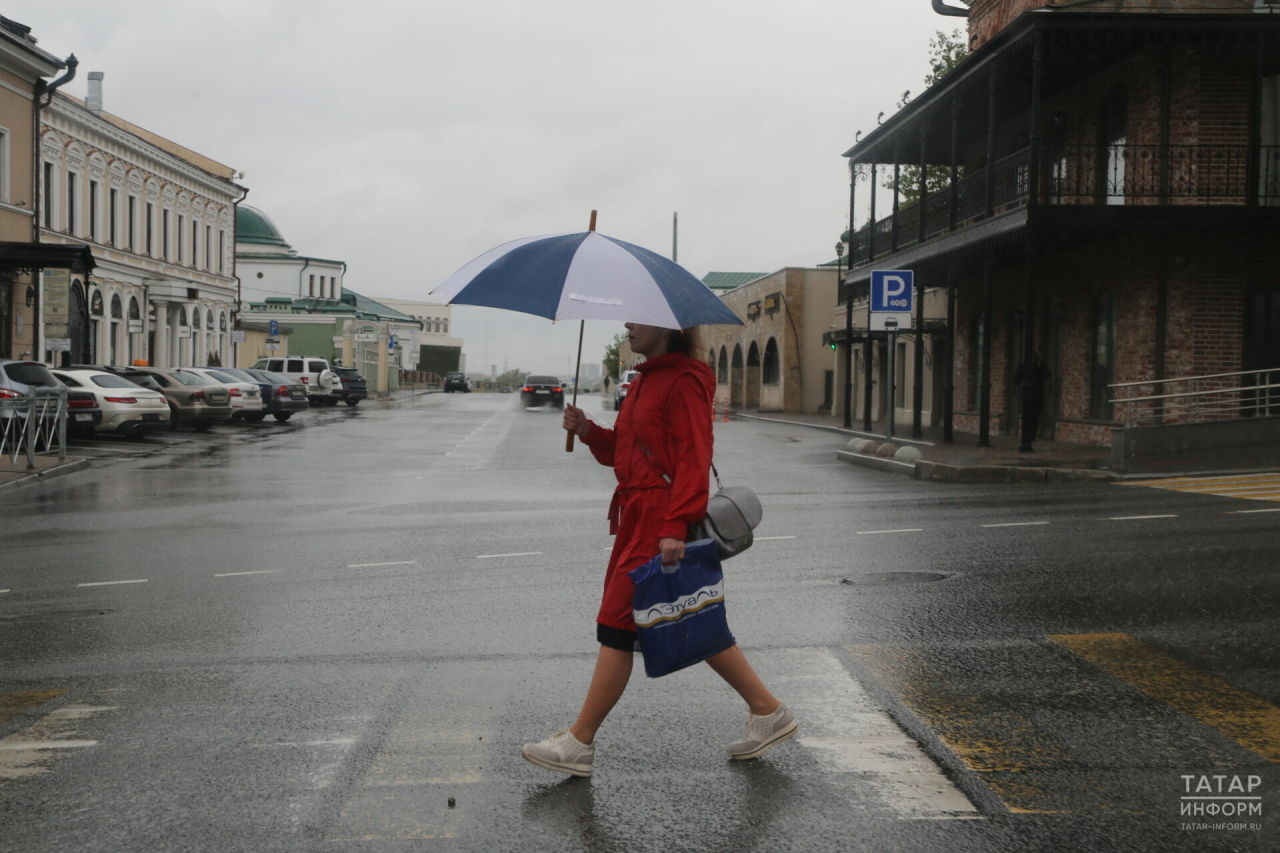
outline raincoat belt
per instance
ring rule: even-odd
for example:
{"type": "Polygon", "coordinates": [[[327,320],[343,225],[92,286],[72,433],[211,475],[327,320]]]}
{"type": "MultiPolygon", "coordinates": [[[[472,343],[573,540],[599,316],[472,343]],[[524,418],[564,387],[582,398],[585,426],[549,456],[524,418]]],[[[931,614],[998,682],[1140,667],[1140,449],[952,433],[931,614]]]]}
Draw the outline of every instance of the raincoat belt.
{"type": "Polygon", "coordinates": [[[610,535],[617,535],[619,528],[622,510],[635,494],[660,489],[669,489],[670,485],[632,486],[618,484],[614,491],[608,512],[608,519],[610,526],[610,535]]]}

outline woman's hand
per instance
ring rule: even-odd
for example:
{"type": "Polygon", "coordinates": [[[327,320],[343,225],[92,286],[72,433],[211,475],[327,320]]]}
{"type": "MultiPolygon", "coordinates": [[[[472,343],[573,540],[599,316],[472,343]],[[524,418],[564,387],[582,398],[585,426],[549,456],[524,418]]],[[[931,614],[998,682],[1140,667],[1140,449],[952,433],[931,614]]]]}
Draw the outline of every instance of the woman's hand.
{"type": "Polygon", "coordinates": [[[685,542],[681,540],[673,538],[662,538],[660,541],[660,550],[663,565],[674,565],[680,562],[683,558],[685,554],[685,542]]]}
{"type": "Polygon", "coordinates": [[[563,419],[563,428],[574,433],[580,438],[585,438],[589,431],[591,423],[581,408],[566,404],[564,408],[563,419]]]}

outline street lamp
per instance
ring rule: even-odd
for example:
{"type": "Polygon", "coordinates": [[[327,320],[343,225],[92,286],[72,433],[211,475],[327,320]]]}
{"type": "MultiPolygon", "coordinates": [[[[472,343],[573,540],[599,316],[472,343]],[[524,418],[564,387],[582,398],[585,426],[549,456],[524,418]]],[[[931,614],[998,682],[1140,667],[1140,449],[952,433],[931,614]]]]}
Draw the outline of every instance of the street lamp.
{"type": "Polygon", "coordinates": [[[845,339],[844,362],[845,386],[843,404],[843,428],[852,429],[852,395],[853,391],[852,374],[853,365],[852,302],[852,295],[843,280],[842,262],[845,246],[841,240],[834,245],[837,255],[837,285],[843,292],[846,307],[845,326],[845,339]]]}

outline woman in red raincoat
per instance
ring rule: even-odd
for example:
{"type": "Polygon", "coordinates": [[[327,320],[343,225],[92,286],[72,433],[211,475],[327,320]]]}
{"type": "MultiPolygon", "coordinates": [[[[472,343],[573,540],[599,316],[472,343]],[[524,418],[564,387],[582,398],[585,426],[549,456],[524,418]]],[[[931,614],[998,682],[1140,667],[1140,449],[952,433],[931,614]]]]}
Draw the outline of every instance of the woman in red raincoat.
{"type": "MultiPolygon", "coordinates": [[[[632,383],[613,430],[590,422],[580,408],[565,406],[564,427],[580,437],[600,463],[613,468],[618,482],[609,511],[610,530],[616,537],[604,583],[603,599],[597,618],[597,639],[601,647],[587,696],[575,724],[536,744],[524,744],[522,756],[540,766],[577,776],[590,776],[596,731],[622,695],[630,678],[637,636],[631,608],[635,587],[627,573],[661,553],[665,564],[676,564],[684,555],[686,528],[706,514],[712,446],[711,417],[715,378],[707,365],[688,356],[689,336],[681,331],[627,322],[631,350],[648,359],[637,367],[640,374],[632,383]]],[[[749,707],[746,737],[728,746],[731,759],[751,759],[794,735],[799,728],[789,710],[766,688],[736,645],[708,659],[707,663],[741,695],[749,707]]]]}

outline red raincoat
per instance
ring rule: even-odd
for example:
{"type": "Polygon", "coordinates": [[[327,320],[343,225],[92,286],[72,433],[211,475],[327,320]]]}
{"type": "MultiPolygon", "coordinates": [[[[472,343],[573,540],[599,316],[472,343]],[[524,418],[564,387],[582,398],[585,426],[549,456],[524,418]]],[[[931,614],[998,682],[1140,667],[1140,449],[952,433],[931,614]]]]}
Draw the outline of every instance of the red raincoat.
{"type": "Polygon", "coordinates": [[[647,360],[638,366],[639,375],[631,384],[614,429],[602,428],[593,422],[583,442],[601,464],[613,467],[618,482],[609,511],[610,529],[616,536],[604,584],[604,596],[596,622],[618,629],[636,631],[632,606],[635,587],[627,573],[652,559],[659,551],[660,538],[686,539],[688,525],[705,517],[709,491],[709,471],[712,454],[712,404],[716,381],[708,365],[680,353],[671,353],[647,360]]]}

